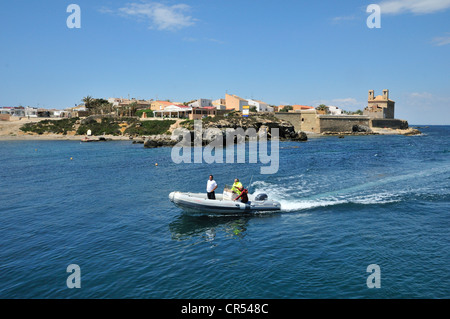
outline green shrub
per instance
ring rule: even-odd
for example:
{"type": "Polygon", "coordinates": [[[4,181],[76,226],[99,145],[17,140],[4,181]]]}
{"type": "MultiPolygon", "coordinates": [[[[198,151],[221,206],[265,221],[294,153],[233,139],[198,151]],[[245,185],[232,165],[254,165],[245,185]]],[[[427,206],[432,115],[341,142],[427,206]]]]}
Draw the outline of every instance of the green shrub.
{"type": "Polygon", "coordinates": [[[146,110],[140,110],[136,111],[135,115],[139,117],[141,117],[143,113],[146,113],[148,118],[153,117],[153,111],[149,109],[144,109],[146,110]]]}
{"type": "Polygon", "coordinates": [[[41,135],[45,133],[62,134],[66,135],[68,131],[72,131],[75,123],[80,118],[69,118],[71,119],[51,120],[44,120],[39,122],[33,123],[29,123],[25,124],[20,128],[23,132],[40,134],[41,135]]]}
{"type": "Polygon", "coordinates": [[[140,122],[140,124],[136,123],[132,125],[125,130],[125,134],[136,135],[152,135],[165,134],[169,130],[170,126],[176,122],[175,120],[166,120],[162,121],[156,120],[154,121],[146,121],[140,122]]]}
{"type": "Polygon", "coordinates": [[[92,135],[112,135],[116,136],[121,134],[120,129],[119,122],[125,121],[125,119],[118,120],[114,118],[102,118],[100,123],[93,119],[89,119],[83,122],[79,127],[76,133],[78,135],[86,135],[88,130],[91,130],[92,135]]]}

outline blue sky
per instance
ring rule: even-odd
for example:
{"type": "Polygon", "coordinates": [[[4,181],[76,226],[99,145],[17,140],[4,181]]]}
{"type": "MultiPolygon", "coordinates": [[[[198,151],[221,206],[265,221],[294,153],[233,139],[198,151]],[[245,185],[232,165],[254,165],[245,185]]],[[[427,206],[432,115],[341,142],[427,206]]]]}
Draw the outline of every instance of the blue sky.
{"type": "Polygon", "coordinates": [[[26,105],[53,108],[65,108],[79,104],[84,96],[152,98],[186,101],[198,98],[223,98],[226,92],[246,98],[259,99],[271,104],[336,105],[349,111],[366,107],[368,90],[374,89],[377,96],[384,89],[390,89],[390,98],[396,101],[396,117],[407,120],[412,124],[450,124],[450,0],[315,1],[223,0],[172,1],[58,0],[34,1],[17,0],[0,2],[0,106],[26,105]],[[381,4],[381,28],[368,29],[366,8],[370,3],[381,4]],[[65,23],[70,14],[65,10],[72,2],[81,8],[81,29],[69,29],[65,23]]]}

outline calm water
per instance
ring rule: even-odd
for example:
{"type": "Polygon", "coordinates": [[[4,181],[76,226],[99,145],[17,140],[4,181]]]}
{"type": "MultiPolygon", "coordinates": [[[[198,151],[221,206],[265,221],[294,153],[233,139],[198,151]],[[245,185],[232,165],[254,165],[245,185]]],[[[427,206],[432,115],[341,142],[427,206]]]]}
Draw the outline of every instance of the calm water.
{"type": "Polygon", "coordinates": [[[147,149],[129,142],[85,143],[65,141],[46,141],[0,142],[0,298],[446,298],[450,296],[449,213],[450,191],[450,126],[433,126],[423,129],[423,136],[379,136],[314,138],[305,143],[280,142],[280,169],[276,175],[259,175],[261,164],[173,164],[170,148],[147,149]],[[247,185],[253,176],[250,192],[264,191],[282,203],[282,213],[246,216],[192,216],[184,214],[167,199],[172,190],[203,192],[210,172],[221,187],[238,176],[247,185]],[[67,289],[68,264],[78,264],[81,269],[81,289],[67,289]],[[381,270],[381,289],[369,289],[366,283],[369,264],[378,264],[381,270]]]}

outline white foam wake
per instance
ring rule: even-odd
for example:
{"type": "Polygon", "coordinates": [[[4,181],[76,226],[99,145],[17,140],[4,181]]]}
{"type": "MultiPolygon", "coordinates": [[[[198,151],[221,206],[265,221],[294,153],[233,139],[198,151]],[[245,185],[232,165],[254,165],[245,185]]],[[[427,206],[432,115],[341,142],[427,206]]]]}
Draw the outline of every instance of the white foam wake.
{"type": "Polygon", "coordinates": [[[323,207],[341,204],[345,203],[347,201],[341,200],[342,201],[322,200],[317,201],[311,200],[282,200],[280,201],[281,207],[281,211],[285,212],[289,212],[305,210],[311,209],[319,207],[323,207]]]}
{"type": "Polygon", "coordinates": [[[360,196],[352,198],[343,198],[339,199],[337,198],[321,199],[319,198],[314,200],[310,199],[300,200],[290,200],[284,199],[280,200],[281,206],[281,210],[284,212],[288,212],[306,210],[315,208],[320,207],[324,207],[345,204],[353,204],[374,205],[385,204],[399,202],[400,200],[399,196],[392,194],[385,193],[383,194],[373,194],[364,196],[360,196]]]}

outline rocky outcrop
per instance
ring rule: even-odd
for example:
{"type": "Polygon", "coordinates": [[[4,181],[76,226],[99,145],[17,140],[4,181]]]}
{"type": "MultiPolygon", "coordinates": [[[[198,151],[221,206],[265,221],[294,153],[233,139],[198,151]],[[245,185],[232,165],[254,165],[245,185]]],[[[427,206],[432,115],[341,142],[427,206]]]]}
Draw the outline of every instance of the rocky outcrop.
{"type": "Polygon", "coordinates": [[[296,132],[294,127],[290,122],[279,119],[272,115],[252,115],[251,117],[245,118],[237,116],[231,116],[212,121],[208,121],[203,124],[203,128],[206,129],[210,128],[226,130],[227,128],[236,129],[241,128],[245,131],[251,128],[255,130],[258,136],[266,135],[268,139],[272,138],[272,129],[278,129],[279,133],[279,139],[284,140],[306,141],[307,137],[305,133],[300,131],[296,132]]]}
{"type": "Polygon", "coordinates": [[[372,130],[369,126],[363,125],[354,125],[352,128],[352,132],[357,133],[371,133],[372,131],[372,130]]]}
{"type": "Polygon", "coordinates": [[[174,146],[177,142],[178,141],[172,139],[170,135],[154,135],[152,136],[146,137],[143,144],[145,148],[155,148],[169,146],[174,146]]]}
{"type": "Polygon", "coordinates": [[[417,129],[412,128],[405,130],[405,131],[402,135],[408,136],[419,135],[423,133],[417,129]]]}
{"type": "MultiPolygon", "coordinates": [[[[177,144],[180,146],[189,146],[200,145],[205,146],[215,141],[224,146],[231,140],[236,144],[255,139],[265,138],[270,139],[276,137],[272,135],[272,129],[278,129],[279,132],[278,137],[280,140],[307,141],[307,137],[306,133],[300,131],[296,132],[293,125],[287,121],[283,121],[271,116],[253,116],[246,118],[235,116],[216,118],[202,121],[201,133],[200,131],[195,134],[195,129],[190,121],[186,121],[189,125],[182,127],[178,125],[172,129],[172,135],[159,135],[146,137],[143,143],[145,148],[153,148],[167,146],[173,146],[177,144]]],[[[142,140],[136,141],[141,144],[142,140]]]]}

